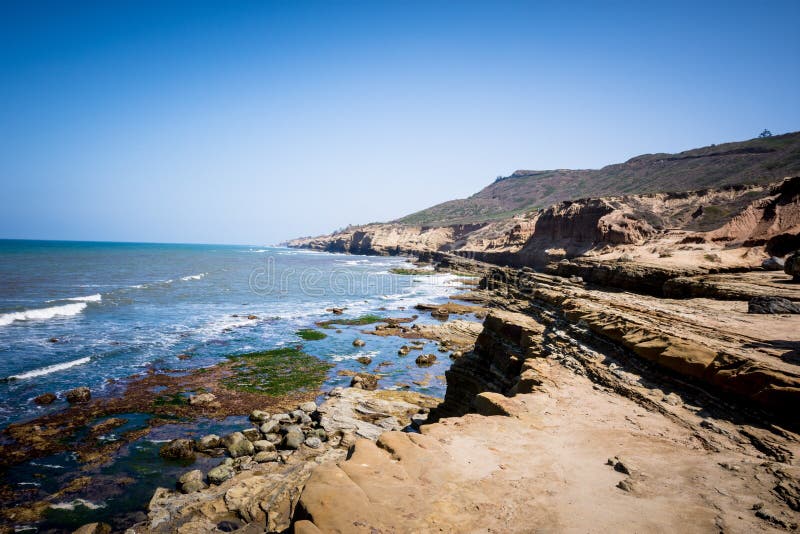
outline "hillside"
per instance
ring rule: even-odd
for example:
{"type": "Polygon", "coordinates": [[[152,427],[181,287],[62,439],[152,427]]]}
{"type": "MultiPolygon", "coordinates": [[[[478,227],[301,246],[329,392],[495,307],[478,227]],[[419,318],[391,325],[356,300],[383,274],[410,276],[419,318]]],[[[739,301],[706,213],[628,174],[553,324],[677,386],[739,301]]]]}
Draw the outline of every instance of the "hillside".
{"type": "Polygon", "coordinates": [[[563,201],[584,198],[663,192],[687,191],[736,184],[766,184],[800,172],[800,131],[789,134],[710,146],[674,154],[647,154],[635,157],[623,163],[610,165],[597,170],[571,170],[565,169],[540,171],[520,170],[505,178],[501,178],[468,198],[448,201],[404,217],[394,222],[412,225],[437,226],[476,223],[505,218],[537,208],[544,208],[563,201]]]}

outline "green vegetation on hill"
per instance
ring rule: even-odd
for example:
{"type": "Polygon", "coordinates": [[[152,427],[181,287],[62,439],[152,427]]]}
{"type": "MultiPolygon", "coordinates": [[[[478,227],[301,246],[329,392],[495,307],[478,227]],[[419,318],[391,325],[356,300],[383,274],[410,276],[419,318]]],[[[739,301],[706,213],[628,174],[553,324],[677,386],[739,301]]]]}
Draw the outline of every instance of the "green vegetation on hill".
{"type": "Polygon", "coordinates": [[[787,176],[800,174],[800,132],[699,148],[675,154],[648,154],[635,157],[624,163],[611,165],[597,170],[578,170],[518,171],[510,176],[501,178],[469,198],[449,201],[407,216],[396,222],[419,225],[444,225],[473,223],[501,219],[538,208],[544,208],[562,201],[582,198],[620,195],[694,190],[746,183],[759,184],[773,182],[787,176]]]}

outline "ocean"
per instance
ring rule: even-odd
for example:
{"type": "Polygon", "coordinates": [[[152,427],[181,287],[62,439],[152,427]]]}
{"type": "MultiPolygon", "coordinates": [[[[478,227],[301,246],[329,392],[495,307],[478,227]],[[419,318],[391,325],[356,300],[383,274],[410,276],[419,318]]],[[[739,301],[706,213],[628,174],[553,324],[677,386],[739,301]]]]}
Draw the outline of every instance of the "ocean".
{"type": "MultiPolygon", "coordinates": [[[[367,314],[409,316],[418,302],[443,302],[455,291],[456,275],[413,276],[390,274],[391,267],[409,267],[406,258],[351,256],[274,247],[0,240],[0,426],[65,407],[62,400],[48,407],[37,406],[32,399],[46,392],[61,394],[74,387],[85,386],[101,397],[112,379],[121,379],[150,370],[183,370],[214,365],[229,355],[302,343],[306,352],[334,364],[323,388],[349,384],[349,379],[336,374],[341,368],[364,370],[354,359],[367,354],[377,363],[387,360],[397,363],[397,350],[403,339],[368,336],[366,347],[356,349],[351,343],[364,327],[342,327],[342,332],[327,331],[327,339],[305,343],[296,333],[301,328],[314,328],[314,322],[331,318],[331,307],[346,308],[341,318],[354,318],[367,314]]],[[[450,362],[441,357],[438,366],[419,370],[411,360],[385,368],[381,388],[428,379],[428,385],[411,387],[426,394],[443,396],[444,382],[429,377],[441,375],[450,362]]],[[[434,321],[420,313],[419,323],[434,321]]]]}

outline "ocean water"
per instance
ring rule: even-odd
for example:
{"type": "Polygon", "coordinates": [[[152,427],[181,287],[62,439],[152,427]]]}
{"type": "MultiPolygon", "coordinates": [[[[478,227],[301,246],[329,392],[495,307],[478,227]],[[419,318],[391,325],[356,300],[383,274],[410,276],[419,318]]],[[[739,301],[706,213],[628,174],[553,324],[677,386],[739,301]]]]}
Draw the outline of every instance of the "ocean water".
{"type": "MultiPolygon", "coordinates": [[[[414,315],[413,305],[420,302],[443,302],[458,289],[458,277],[452,275],[410,276],[390,274],[389,268],[409,266],[404,258],[351,256],[270,247],[0,240],[0,426],[65,407],[62,399],[48,407],[36,406],[32,398],[46,392],[62,393],[77,386],[89,386],[95,396],[105,394],[109,379],[121,379],[153,368],[167,370],[201,368],[222,361],[227,355],[302,343],[306,352],[334,364],[323,387],[349,384],[349,378],[336,375],[341,368],[372,371],[378,363],[391,362],[380,371],[386,375],[380,387],[396,387],[400,382],[424,393],[443,396],[445,386],[440,377],[451,362],[442,354],[437,365],[423,370],[415,366],[413,357],[398,358],[397,350],[404,340],[365,335],[360,331],[368,327],[341,327],[341,334],[329,329],[325,340],[304,342],[295,334],[299,328],[313,328],[315,321],[333,318],[326,308],[345,307],[344,319],[372,313],[398,317],[414,315]],[[368,370],[354,360],[366,354],[375,360],[368,370]],[[368,341],[363,349],[351,346],[357,336],[368,341]],[[191,354],[190,360],[179,360],[179,354],[191,354]]],[[[435,321],[420,313],[419,323],[435,321]]]]}

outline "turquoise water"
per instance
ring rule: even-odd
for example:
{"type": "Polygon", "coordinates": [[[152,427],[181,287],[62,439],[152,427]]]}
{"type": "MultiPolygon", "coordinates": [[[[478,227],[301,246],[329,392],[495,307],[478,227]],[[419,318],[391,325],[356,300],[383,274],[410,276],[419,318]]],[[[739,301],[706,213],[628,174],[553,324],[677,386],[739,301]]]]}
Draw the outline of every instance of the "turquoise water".
{"type": "MultiPolygon", "coordinates": [[[[302,343],[306,352],[335,364],[324,387],[346,384],[350,380],[335,373],[342,368],[371,371],[384,361],[382,387],[405,383],[422,392],[443,396],[444,384],[431,376],[442,375],[450,360],[444,357],[432,368],[418,369],[411,358],[398,358],[397,349],[404,340],[364,335],[361,327],[342,327],[341,334],[329,329],[325,340],[304,342],[294,332],[332,316],[326,308],[345,307],[344,319],[371,313],[397,317],[414,314],[413,305],[419,302],[444,302],[455,290],[456,277],[451,275],[409,276],[389,274],[391,267],[409,267],[403,258],[351,256],[271,247],[27,241],[0,240],[0,426],[64,407],[62,399],[48,407],[36,407],[32,398],[46,392],[62,393],[70,388],[88,385],[96,396],[109,393],[108,379],[119,379],[154,369],[189,369],[213,365],[227,355],[302,343]],[[368,369],[354,360],[365,353],[374,359],[368,369]],[[364,348],[353,348],[352,341],[358,336],[368,341],[364,348]],[[412,383],[425,380],[426,374],[430,383],[423,388],[412,383]],[[191,354],[190,360],[178,359],[179,354],[191,354]]],[[[431,317],[422,315],[417,322],[431,322],[431,317]]]]}

